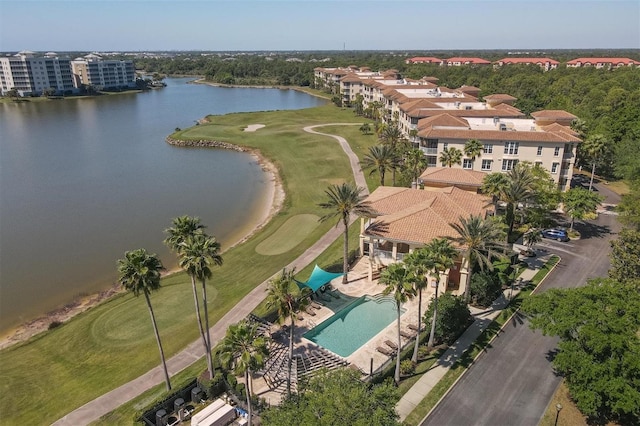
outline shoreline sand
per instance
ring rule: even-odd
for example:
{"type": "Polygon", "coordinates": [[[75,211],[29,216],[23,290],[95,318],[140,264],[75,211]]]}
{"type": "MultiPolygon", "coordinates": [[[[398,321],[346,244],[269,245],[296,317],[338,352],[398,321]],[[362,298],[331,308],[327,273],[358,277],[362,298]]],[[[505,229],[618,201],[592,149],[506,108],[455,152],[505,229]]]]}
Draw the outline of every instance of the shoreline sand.
{"type": "MultiPolygon", "coordinates": [[[[71,319],[75,316],[124,292],[117,284],[112,287],[90,295],[76,298],[63,306],[6,331],[0,335],[0,350],[10,347],[16,344],[24,342],[39,334],[48,330],[51,323],[58,322],[63,323],[71,319]]],[[[257,220],[252,221],[252,225],[247,226],[248,232],[243,233],[240,231],[241,236],[236,238],[223,252],[231,249],[245,242],[252,237],[268,223],[282,208],[286,196],[277,167],[271,162],[260,154],[259,151],[237,146],[219,146],[211,141],[211,145],[219,148],[239,150],[253,156],[262,169],[270,178],[269,188],[266,195],[263,208],[257,216],[257,220]]],[[[162,276],[167,276],[181,271],[180,267],[165,271],[162,276]]]]}

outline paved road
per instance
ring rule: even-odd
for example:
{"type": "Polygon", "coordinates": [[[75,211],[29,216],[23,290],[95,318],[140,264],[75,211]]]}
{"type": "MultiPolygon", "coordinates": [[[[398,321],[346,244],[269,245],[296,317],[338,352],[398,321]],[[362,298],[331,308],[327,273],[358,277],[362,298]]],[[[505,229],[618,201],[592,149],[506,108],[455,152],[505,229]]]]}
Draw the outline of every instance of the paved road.
{"type": "MultiPolygon", "coordinates": [[[[514,317],[499,336],[453,388],[422,424],[427,425],[510,425],[537,425],[560,381],[560,377],[555,376],[551,363],[556,349],[557,339],[530,330],[527,321],[521,317],[514,317]]],[[[609,241],[614,238],[619,228],[614,216],[602,215],[591,224],[575,226],[583,236],[583,240],[565,243],[545,240],[537,247],[562,256],[561,262],[539,288],[539,292],[552,288],[568,288],[583,285],[587,279],[606,275],[609,267],[609,241]]]]}

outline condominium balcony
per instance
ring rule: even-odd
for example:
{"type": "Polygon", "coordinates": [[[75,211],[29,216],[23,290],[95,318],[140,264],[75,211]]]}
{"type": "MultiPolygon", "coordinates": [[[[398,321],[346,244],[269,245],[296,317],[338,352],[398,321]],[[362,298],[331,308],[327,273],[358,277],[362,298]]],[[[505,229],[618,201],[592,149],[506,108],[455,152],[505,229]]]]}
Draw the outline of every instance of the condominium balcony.
{"type": "Polygon", "coordinates": [[[420,147],[420,151],[421,150],[427,155],[437,155],[437,148],[434,148],[420,147]]]}

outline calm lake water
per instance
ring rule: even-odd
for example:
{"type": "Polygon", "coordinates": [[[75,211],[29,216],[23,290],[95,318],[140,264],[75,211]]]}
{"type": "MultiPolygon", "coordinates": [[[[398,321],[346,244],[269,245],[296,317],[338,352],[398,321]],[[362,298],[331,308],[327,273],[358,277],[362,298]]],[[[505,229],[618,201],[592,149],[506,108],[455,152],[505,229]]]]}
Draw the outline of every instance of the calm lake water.
{"type": "Polygon", "coordinates": [[[325,101],[291,90],[236,88],[220,88],[196,84],[186,84],[189,79],[167,79],[168,87],[144,93],[85,99],[0,105],[0,333],[62,305],[79,296],[110,287],[116,280],[116,260],[129,250],[142,247],[159,254],[167,268],[175,267],[176,261],[161,242],[172,218],[184,214],[199,216],[221,243],[223,249],[254,227],[267,201],[264,195],[269,186],[268,178],[251,155],[224,150],[175,148],[165,143],[165,137],[177,127],[186,128],[208,114],[223,114],[232,112],[295,109],[317,106],[325,101]]]}

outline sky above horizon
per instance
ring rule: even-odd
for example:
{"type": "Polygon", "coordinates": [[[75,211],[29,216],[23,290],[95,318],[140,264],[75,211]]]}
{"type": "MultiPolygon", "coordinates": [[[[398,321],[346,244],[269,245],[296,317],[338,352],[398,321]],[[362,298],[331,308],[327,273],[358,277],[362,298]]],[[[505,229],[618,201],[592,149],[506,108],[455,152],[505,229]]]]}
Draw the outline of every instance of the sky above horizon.
{"type": "Polygon", "coordinates": [[[24,50],[41,51],[132,51],[185,50],[234,51],[281,50],[457,50],[506,49],[510,50],[640,48],[640,0],[505,0],[501,1],[441,0],[406,1],[402,0],[342,0],[235,1],[143,0],[0,0],[0,51],[9,52],[24,50]]]}

